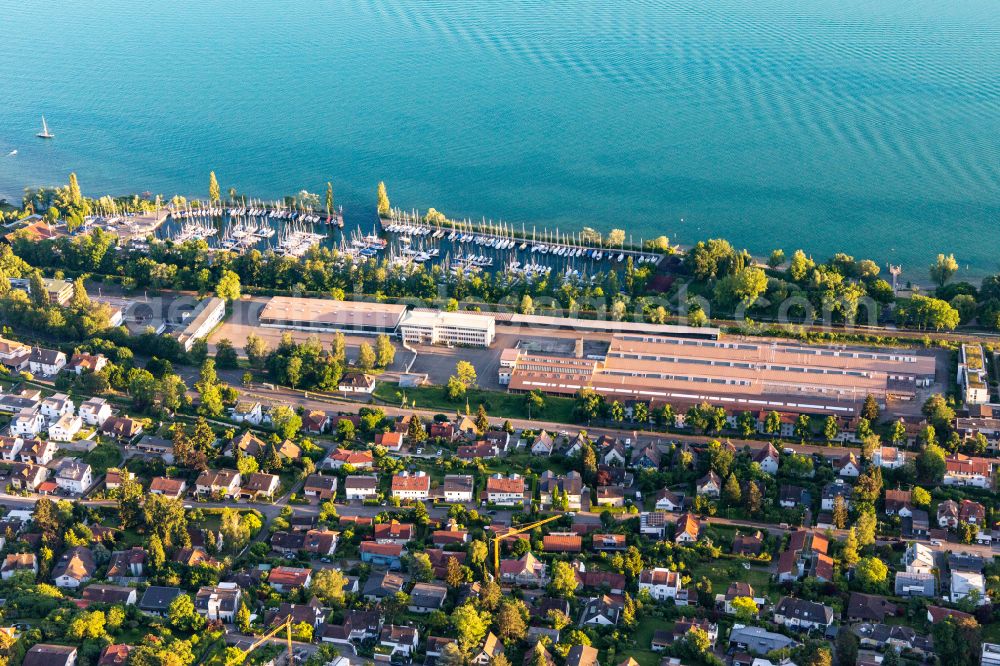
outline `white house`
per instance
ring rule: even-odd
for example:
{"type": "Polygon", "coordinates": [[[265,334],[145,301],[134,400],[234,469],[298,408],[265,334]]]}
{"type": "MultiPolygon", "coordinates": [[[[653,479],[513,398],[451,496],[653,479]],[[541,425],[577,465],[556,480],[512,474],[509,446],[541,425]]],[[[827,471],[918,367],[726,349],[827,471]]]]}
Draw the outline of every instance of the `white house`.
{"type": "Polygon", "coordinates": [[[779,465],[779,452],[772,444],[768,443],[753,455],[753,461],[758,463],[762,470],[766,473],[772,475],[777,473],[779,465]]]}
{"type": "Polygon", "coordinates": [[[681,575],[666,568],[643,569],[640,575],[639,584],[639,590],[647,590],[652,598],[657,601],[663,601],[667,599],[675,599],[682,588],[681,575]]]}
{"type": "Polygon", "coordinates": [[[879,446],[873,453],[873,463],[878,466],[888,469],[897,469],[901,467],[905,464],[905,455],[898,448],[889,446],[879,446]]]}
{"type": "Polygon", "coordinates": [[[977,572],[956,570],[951,570],[951,583],[950,598],[952,603],[959,603],[975,591],[978,597],[978,605],[988,604],[989,600],[986,594],[985,583],[983,575],[977,572]]]}
{"type": "Polygon", "coordinates": [[[91,579],[96,571],[96,566],[93,554],[89,548],[78,546],[64,552],[51,573],[56,586],[62,588],[77,588],[91,579]]]}
{"type": "Polygon", "coordinates": [[[66,458],[61,461],[56,471],[56,482],[58,487],[69,493],[76,494],[81,494],[93,483],[92,470],[89,464],[70,458],[66,458]]]}
{"type": "Polygon", "coordinates": [[[61,372],[67,363],[66,355],[60,351],[38,348],[34,348],[29,358],[29,368],[31,373],[35,375],[54,376],[61,372]]]}
{"type": "Polygon", "coordinates": [[[525,483],[523,478],[516,474],[505,477],[501,474],[494,474],[487,479],[486,489],[487,501],[493,504],[511,506],[525,502],[525,483]]]}
{"type": "Polygon", "coordinates": [[[46,419],[49,424],[55,423],[62,417],[66,415],[72,415],[75,411],[75,405],[67,395],[59,393],[51,396],[43,400],[40,406],[41,413],[46,419]]]}
{"type": "Polygon", "coordinates": [[[15,416],[10,425],[10,432],[12,436],[19,437],[35,438],[44,430],[45,424],[45,419],[39,411],[25,409],[15,416]]]}
{"type": "Polygon", "coordinates": [[[61,442],[71,442],[77,433],[79,433],[83,426],[83,421],[79,416],[72,414],[66,414],[59,418],[54,424],[49,427],[49,438],[54,441],[61,442]]]}
{"type": "Polygon", "coordinates": [[[430,477],[423,471],[412,472],[404,471],[392,477],[391,488],[392,496],[401,500],[427,500],[430,496],[430,477]]]}
{"type": "Polygon", "coordinates": [[[18,454],[20,462],[31,463],[41,466],[47,465],[52,459],[58,449],[56,445],[50,441],[46,441],[35,439],[24,442],[18,454]]]}
{"type": "Polygon", "coordinates": [[[448,475],[444,477],[444,482],[442,487],[445,501],[450,502],[468,502],[473,501],[474,483],[472,475],[448,475]]]}
{"type": "Polygon", "coordinates": [[[219,469],[221,470],[207,470],[200,473],[196,480],[196,494],[203,495],[221,494],[226,497],[234,497],[239,493],[242,480],[240,473],[234,470],[219,469]]]}
{"type": "Polygon", "coordinates": [[[531,451],[534,455],[549,456],[552,454],[555,444],[553,437],[545,431],[541,431],[532,444],[531,451]]]}
{"type": "Polygon", "coordinates": [[[80,405],[79,411],[79,415],[87,425],[101,426],[112,414],[112,410],[110,405],[105,399],[96,397],[89,399],[80,405]]]}
{"type": "Polygon", "coordinates": [[[370,375],[357,372],[348,372],[343,375],[338,385],[338,390],[345,393],[371,394],[375,387],[375,379],[370,375]]]}
{"type": "Polygon", "coordinates": [[[349,500],[371,500],[376,499],[378,488],[378,479],[374,476],[355,475],[346,477],[344,485],[345,489],[345,497],[349,500]]]}
{"type": "Polygon", "coordinates": [[[224,582],[214,586],[204,586],[199,589],[195,597],[195,607],[197,612],[210,620],[219,620],[223,622],[232,622],[239,607],[241,598],[242,590],[235,582],[224,582]]]}
{"type": "Polygon", "coordinates": [[[233,408],[232,415],[232,419],[237,422],[242,423],[248,423],[257,426],[259,426],[263,419],[262,406],[260,402],[248,401],[241,401],[233,408]]]}

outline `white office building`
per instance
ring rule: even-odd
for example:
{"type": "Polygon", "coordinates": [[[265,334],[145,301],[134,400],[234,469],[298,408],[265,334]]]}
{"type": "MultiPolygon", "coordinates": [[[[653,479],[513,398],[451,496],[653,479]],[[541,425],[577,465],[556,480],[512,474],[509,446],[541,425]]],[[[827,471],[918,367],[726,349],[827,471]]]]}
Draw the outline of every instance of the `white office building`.
{"type": "Polygon", "coordinates": [[[442,344],[460,346],[489,347],[495,339],[495,321],[493,317],[459,312],[445,312],[429,309],[417,308],[407,313],[399,326],[400,336],[405,343],[414,344],[442,344]]]}

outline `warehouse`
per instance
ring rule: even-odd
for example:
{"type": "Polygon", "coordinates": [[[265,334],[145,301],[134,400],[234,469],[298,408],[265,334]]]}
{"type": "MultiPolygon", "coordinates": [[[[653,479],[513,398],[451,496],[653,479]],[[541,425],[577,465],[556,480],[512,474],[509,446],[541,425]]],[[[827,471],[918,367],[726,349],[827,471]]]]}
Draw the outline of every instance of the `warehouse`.
{"type": "Polygon", "coordinates": [[[259,319],[262,326],[276,328],[323,332],[336,332],[377,335],[383,333],[394,334],[407,309],[406,305],[369,302],[341,301],[322,299],[283,297],[272,297],[260,314],[259,319]]]}
{"type": "Polygon", "coordinates": [[[455,312],[446,312],[428,309],[419,308],[411,311],[403,319],[400,325],[400,336],[405,343],[414,344],[445,344],[451,346],[466,346],[489,347],[495,339],[495,322],[493,317],[455,312]]]}
{"type": "Polygon", "coordinates": [[[224,319],[226,312],[226,302],[222,299],[215,297],[210,297],[202,301],[190,315],[184,328],[176,337],[186,351],[190,351],[197,340],[204,338],[224,319]]]}
{"type": "Polygon", "coordinates": [[[592,333],[599,334],[603,333],[620,334],[649,334],[682,338],[717,340],[721,335],[721,329],[712,327],[695,327],[679,325],[657,324],[639,321],[604,319],[587,319],[546,315],[534,315],[504,312],[491,313],[497,324],[508,326],[518,326],[527,329],[546,329],[578,331],[584,335],[592,333]]]}
{"type": "Polygon", "coordinates": [[[935,362],[933,356],[895,350],[884,352],[855,348],[814,347],[780,342],[715,341],[626,334],[614,336],[604,360],[594,360],[571,355],[519,353],[511,367],[501,367],[501,380],[514,392],[540,390],[547,393],[569,395],[586,386],[613,400],[695,404],[705,401],[735,410],[776,409],[804,413],[853,415],[869,393],[884,404],[890,400],[914,400],[919,389],[929,386],[934,380],[935,362]]]}

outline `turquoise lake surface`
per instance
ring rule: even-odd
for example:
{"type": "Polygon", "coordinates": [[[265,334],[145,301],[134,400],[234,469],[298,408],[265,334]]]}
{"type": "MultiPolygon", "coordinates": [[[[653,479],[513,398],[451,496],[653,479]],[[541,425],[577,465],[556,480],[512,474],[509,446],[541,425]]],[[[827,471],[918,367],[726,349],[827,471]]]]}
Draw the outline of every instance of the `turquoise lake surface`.
{"type": "Polygon", "coordinates": [[[904,277],[921,277],[937,252],[955,252],[966,277],[1000,271],[1000,12],[996,0],[658,0],[172,0],[168,2],[0,0],[0,195],[17,200],[24,186],[61,183],[75,170],[86,194],[144,192],[205,196],[211,168],[223,188],[267,199],[305,189],[319,193],[331,179],[350,225],[374,221],[375,185],[385,179],[393,203],[407,209],[433,206],[453,217],[501,219],[525,227],[625,229],[636,240],[662,234],[684,244],[719,235],[757,252],[801,247],[820,258],[838,250],[904,265],[904,277]],[[43,113],[56,139],[35,139],[43,113]]]}

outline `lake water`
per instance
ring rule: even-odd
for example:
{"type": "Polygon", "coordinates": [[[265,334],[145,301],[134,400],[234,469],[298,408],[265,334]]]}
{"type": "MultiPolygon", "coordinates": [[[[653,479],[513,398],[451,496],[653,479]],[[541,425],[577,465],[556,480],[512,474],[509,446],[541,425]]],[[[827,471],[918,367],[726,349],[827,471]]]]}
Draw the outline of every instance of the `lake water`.
{"type": "Polygon", "coordinates": [[[372,221],[377,181],[386,180],[393,203],[408,208],[434,206],[452,216],[503,219],[520,226],[624,228],[635,238],[664,234],[681,244],[720,234],[757,252],[801,246],[820,257],[837,250],[904,264],[904,278],[921,276],[937,251],[954,252],[968,275],[980,275],[1000,269],[1000,14],[995,0],[811,0],[311,0],[173,0],[169,2],[0,0],[0,194],[15,198],[25,185],[61,183],[75,169],[85,193],[146,191],[205,197],[209,170],[215,169],[222,186],[264,198],[322,188],[332,179],[349,225],[372,221]],[[43,112],[57,137],[50,142],[35,138],[43,112]]]}

